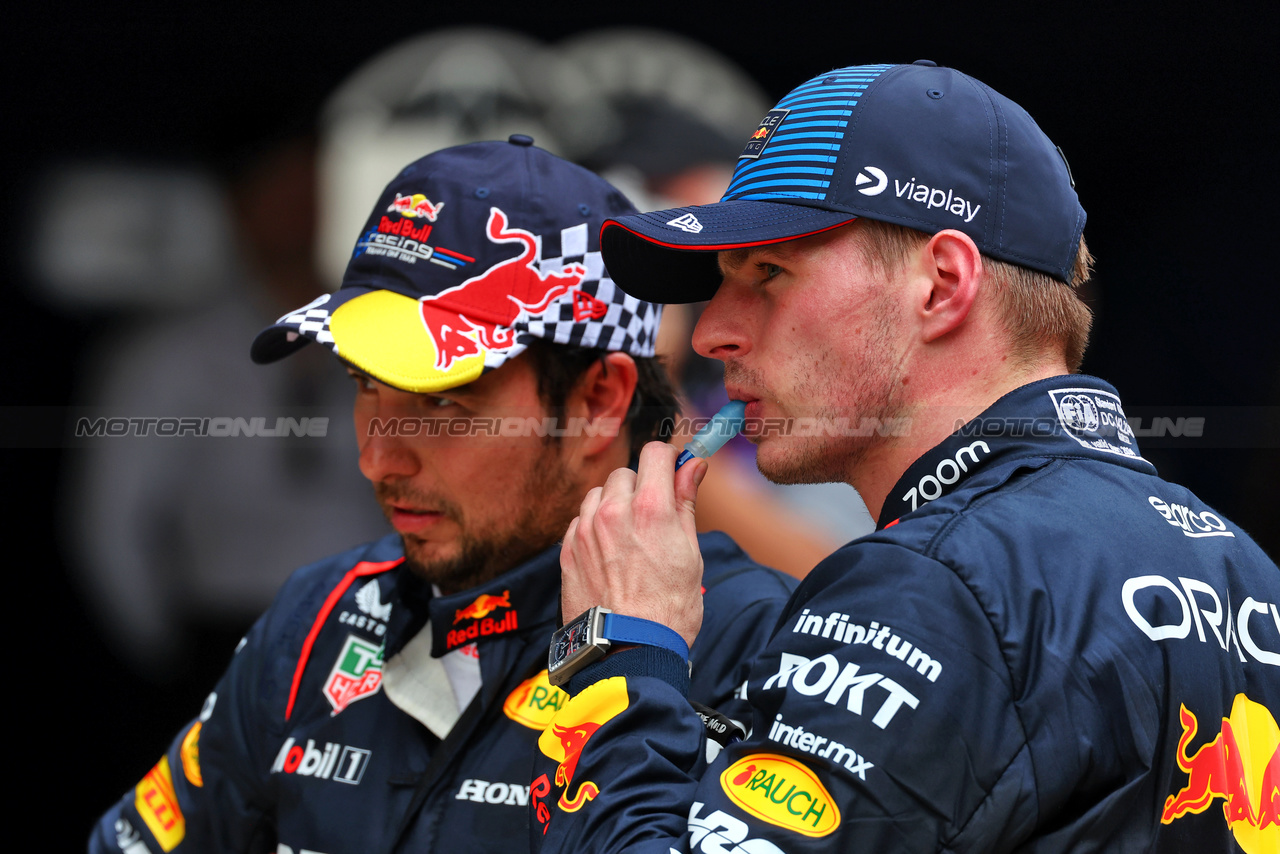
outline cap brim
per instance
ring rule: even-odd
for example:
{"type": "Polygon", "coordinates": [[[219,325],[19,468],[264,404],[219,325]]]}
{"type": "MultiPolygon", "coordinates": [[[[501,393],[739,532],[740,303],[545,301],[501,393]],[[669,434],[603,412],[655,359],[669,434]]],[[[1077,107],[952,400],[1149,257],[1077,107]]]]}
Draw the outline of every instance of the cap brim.
{"type": "Polygon", "coordinates": [[[251,346],[250,358],[259,363],[273,362],[298,350],[310,340],[326,345],[339,358],[382,383],[408,392],[427,393],[443,391],[477,380],[485,370],[495,368],[527,349],[515,339],[514,329],[488,329],[488,336],[476,336],[472,328],[454,312],[446,312],[400,293],[383,289],[347,287],[325,300],[314,302],[284,317],[260,333],[251,346]],[[443,332],[439,347],[448,349],[442,354],[429,327],[443,332]]]}
{"type": "Polygon", "coordinates": [[[606,220],[601,230],[601,246],[605,264],[613,281],[628,294],[652,302],[674,304],[705,301],[713,296],[722,279],[714,252],[742,249],[801,238],[840,227],[858,218],[853,214],[793,204],[753,200],[734,200],[652,212],[606,220]]]}

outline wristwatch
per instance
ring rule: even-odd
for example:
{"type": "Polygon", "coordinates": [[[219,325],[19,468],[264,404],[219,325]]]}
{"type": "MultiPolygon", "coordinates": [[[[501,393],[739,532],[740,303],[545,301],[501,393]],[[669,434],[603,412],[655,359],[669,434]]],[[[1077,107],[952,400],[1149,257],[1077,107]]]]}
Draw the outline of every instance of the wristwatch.
{"type": "Polygon", "coordinates": [[[688,646],[677,632],[657,622],[613,613],[610,609],[595,605],[560,628],[553,634],[548,657],[548,679],[552,685],[560,686],[568,682],[571,676],[606,654],[612,643],[649,645],[671,650],[687,660],[689,653],[688,646]]]}

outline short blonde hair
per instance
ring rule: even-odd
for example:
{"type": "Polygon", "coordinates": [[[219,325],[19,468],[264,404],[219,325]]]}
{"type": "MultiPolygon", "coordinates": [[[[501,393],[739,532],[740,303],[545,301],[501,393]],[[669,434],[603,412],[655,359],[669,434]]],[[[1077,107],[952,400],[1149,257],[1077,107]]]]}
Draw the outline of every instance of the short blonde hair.
{"type": "MultiPolygon", "coordinates": [[[[1079,371],[1087,345],[1092,322],[1092,312],[1080,297],[1079,288],[1090,279],[1094,260],[1082,236],[1078,248],[1070,282],[1063,282],[1048,274],[995,259],[984,253],[985,285],[993,288],[1004,324],[1010,334],[1015,358],[1028,361],[1047,350],[1060,349],[1071,372],[1079,371]]],[[[860,217],[855,223],[864,237],[868,260],[885,272],[903,263],[911,252],[929,239],[930,235],[905,227],[860,217]]]]}

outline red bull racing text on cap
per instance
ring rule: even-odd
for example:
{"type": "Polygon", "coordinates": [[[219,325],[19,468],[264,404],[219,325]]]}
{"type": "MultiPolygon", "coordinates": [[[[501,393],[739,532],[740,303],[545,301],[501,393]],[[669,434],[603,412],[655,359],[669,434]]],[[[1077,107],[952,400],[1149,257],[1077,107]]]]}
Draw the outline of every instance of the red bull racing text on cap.
{"type": "Polygon", "coordinates": [[[635,209],[619,191],[594,174],[533,146],[528,137],[516,135],[508,142],[475,143],[437,151],[409,165],[386,187],[356,244],[340,289],[284,316],[256,337],[250,355],[259,364],[279,359],[314,339],[345,361],[385,384],[410,392],[437,392],[468,383],[521,353],[532,337],[562,344],[627,352],[636,357],[653,356],[661,308],[620,291],[606,273],[599,250],[598,233],[605,218],[633,213],[635,209]]]}

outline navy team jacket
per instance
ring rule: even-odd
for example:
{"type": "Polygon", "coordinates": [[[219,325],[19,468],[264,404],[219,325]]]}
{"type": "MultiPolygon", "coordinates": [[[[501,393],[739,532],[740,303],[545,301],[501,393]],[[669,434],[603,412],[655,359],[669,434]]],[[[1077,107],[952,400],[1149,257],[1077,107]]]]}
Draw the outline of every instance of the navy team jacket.
{"type": "MultiPolygon", "coordinates": [[[[513,852],[527,848],[529,787],[536,740],[568,696],[547,682],[545,660],[559,605],[558,546],[481,587],[441,598],[404,567],[399,536],[390,537],[298,570],[247,636],[197,718],[181,731],[159,763],[94,827],[90,852],[258,852],[346,854],[399,851],[513,852]],[[484,684],[461,717],[437,656],[475,641],[484,684]],[[419,704],[409,714],[387,697],[393,668],[419,704]]],[[[711,632],[692,648],[692,698],[743,720],[748,711],[740,696],[750,659],[762,648],[796,581],[755,564],[722,533],[700,537],[705,563],[705,609],[711,632]]]]}
{"type": "Polygon", "coordinates": [[[1184,488],[1162,480],[1141,456],[1115,390],[1097,379],[1066,375],[1017,388],[911,465],[890,493],[876,531],[838,550],[805,578],[748,679],[754,733],[706,763],[698,719],[685,709],[679,666],[626,662],[633,652],[618,652],[574,675],[571,699],[541,743],[531,808],[535,841],[544,851],[768,854],[810,852],[1236,852],[1276,854],[1280,840],[1280,572],[1243,531],[1184,488]],[[588,785],[599,793],[584,805],[579,794],[588,785]]]}

